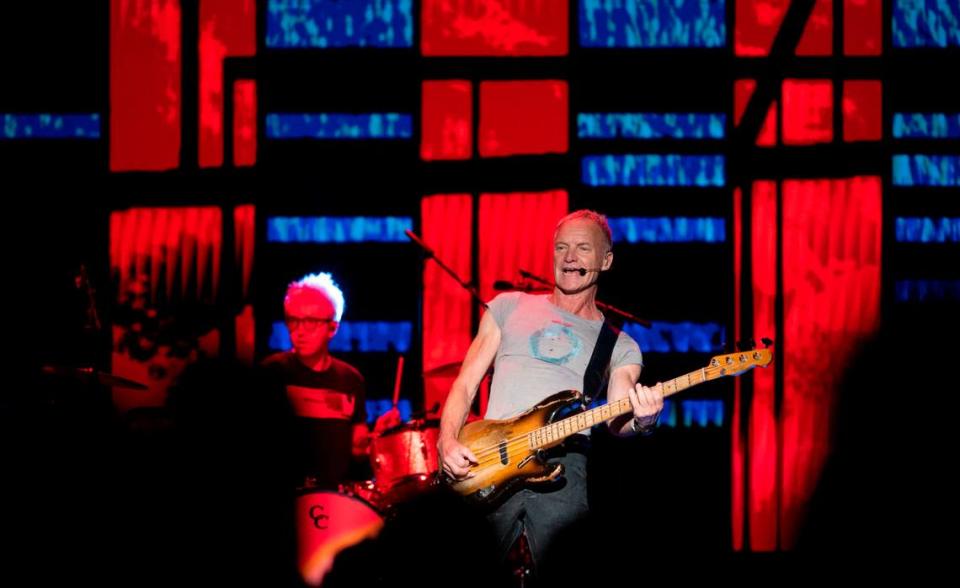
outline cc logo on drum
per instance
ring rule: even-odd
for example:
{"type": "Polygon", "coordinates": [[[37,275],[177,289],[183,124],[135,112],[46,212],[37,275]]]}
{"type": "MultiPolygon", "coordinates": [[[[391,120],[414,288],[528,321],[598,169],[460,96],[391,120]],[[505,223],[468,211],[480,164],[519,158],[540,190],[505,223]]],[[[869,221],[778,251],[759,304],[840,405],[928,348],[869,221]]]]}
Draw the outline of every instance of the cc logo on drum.
{"type": "Polygon", "coordinates": [[[312,520],[314,525],[317,529],[323,530],[327,529],[326,522],[329,518],[324,512],[324,507],[320,504],[311,506],[309,511],[309,515],[312,520]]]}

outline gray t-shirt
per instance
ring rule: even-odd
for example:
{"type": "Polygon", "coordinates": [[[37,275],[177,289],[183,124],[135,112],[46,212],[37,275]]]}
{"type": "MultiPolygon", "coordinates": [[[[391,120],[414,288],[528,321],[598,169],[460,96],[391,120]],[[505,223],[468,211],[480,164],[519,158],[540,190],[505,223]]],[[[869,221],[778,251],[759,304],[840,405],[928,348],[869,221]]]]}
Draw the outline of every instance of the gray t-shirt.
{"type": "MultiPolygon", "coordinates": [[[[518,292],[507,292],[499,295],[489,303],[489,310],[501,331],[501,340],[496,356],[486,419],[501,419],[510,418],[531,408],[543,399],[561,391],[571,389],[582,390],[584,374],[591,358],[603,320],[587,320],[562,310],[551,303],[546,295],[534,295],[518,292]]],[[[629,335],[621,331],[615,344],[610,363],[611,370],[630,364],[642,365],[642,355],[638,345],[629,335]]]]}

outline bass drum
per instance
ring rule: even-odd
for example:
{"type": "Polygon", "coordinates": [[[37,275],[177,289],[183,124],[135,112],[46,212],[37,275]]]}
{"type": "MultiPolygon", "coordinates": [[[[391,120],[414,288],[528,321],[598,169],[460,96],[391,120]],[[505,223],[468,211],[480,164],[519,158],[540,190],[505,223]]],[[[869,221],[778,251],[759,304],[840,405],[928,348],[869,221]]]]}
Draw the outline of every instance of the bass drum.
{"type": "Polygon", "coordinates": [[[297,561],[300,574],[304,582],[310,586],[320,586],[324,577],[332,568],[337,555],[345,549],[378,535],[385,522],[378,503],[379,497],[372,482],[358,482],[342,485],[338,491],[322,490],[303,490],[296,499],[295,514],[297,541],[297,561]]]}

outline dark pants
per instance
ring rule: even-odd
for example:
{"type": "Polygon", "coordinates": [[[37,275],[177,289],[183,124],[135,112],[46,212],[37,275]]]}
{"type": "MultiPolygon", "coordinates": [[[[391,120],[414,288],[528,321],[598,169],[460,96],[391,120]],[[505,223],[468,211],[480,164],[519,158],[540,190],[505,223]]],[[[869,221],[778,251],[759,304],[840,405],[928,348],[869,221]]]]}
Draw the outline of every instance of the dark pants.
{"type": "Polygon", "coordinates": [[[574,533],[589,512],[586,473],[587,459],[585,446],[576,446],[549,460],[549,463],[563,463],[564,473],[560,480],[548,483],[528,485],[514,494],[487,516],[498,542],[498,553],[501,562],[505,561],[511,547],[522,533],[526,535],[534,565],[534,571],[537,576],[551,575],[547,567],[556,555],[558,540],[566,529],[574,533]]]}

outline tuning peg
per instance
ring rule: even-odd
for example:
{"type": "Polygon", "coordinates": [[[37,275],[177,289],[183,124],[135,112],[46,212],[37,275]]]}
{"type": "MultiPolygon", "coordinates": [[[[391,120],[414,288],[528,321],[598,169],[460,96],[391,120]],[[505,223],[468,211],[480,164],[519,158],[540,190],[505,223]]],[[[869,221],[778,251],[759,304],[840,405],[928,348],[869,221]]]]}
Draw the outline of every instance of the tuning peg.
{"type": "Polygon", "coordinates": [[[774,341],[766,337],[762,337],[764,338],[761,338],[761,342],[767,347],[769,347],[773,345],[774,341]]]}

